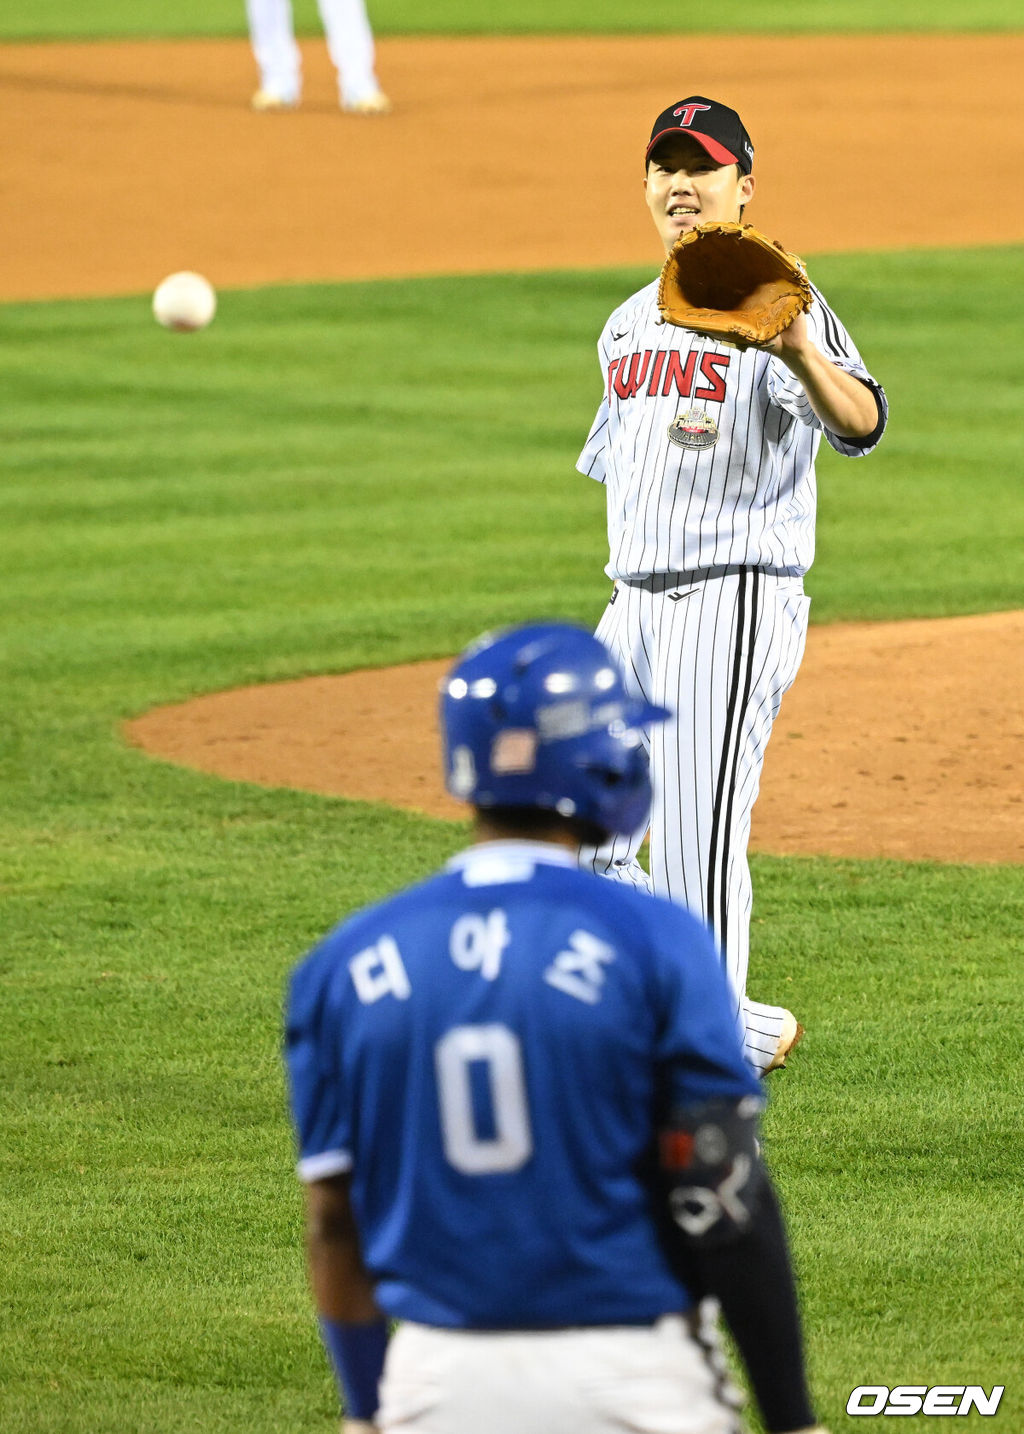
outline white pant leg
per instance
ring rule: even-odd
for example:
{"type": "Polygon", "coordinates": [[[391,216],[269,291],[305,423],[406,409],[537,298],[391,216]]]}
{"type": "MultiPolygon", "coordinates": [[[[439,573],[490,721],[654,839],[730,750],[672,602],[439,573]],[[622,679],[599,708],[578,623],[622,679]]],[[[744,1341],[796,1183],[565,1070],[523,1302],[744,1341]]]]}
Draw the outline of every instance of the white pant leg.
{"type": "Polygon", "coordinates": [[[294,35],[293,18],[290,0],[245,0],[252,48],[260,73],[261,88],[290,102],[299,100],[301,91],[301,57],[294,35]]]}
{"type": "Polygon", "coordinates": [[[696,1339],[682,1317],[667,1317],[650,1328],[600,1328],[526,1332],[471,1332],[402,1324],[390,1342],[381,1389],[381,1406],[376,1421],[383,1434],[742,1434],[733,1391],[703,1337],[696,1339]]]}
{"type": "Polygon", "coordinates": [[[654,597],[661,610],[651,623],[659,641],[653,698],[675,711],[675,720],[652,733],[651,762],[655,795],[651,825],[651,872],[654,891],[687,906],[713,927],[745,1022],[747,1059],[762,1070],[773,1056],[782,1027],[783,1009],[745,1001],[752,892],[747,855],[752,810],[758,791],[765,749],[784,694],[795,677],[804,648],[808,604],[800,580],[747,570],[680,585],[654,597]]]}
{"type": "MultiPolygon", "coordinates": [[[[752,898],[747,852],[753,807],[758,794],[765,750],[784,695],[796,677],[805,648],[810,600],[804,595],[802,579],[763,577],[766,588],[761,621],[766,630],[759,634],[758,647],[766,653],[765,670],[752,691],[743,735],[734,840],[737,851],[742,850],[742,870],[728,875],[738,932],[736,939],[749,961],[749,934],[752,898]]],[[[756,1069],[763,1072],[774,1056],[782,1030],[786,1009],[753,1001],[746,994],[746,964],[741,1008],[747,1058],[756,1069]]],[[[731,923],[726,942],[731,939],[731,923]]]]}
{"type": "MultiPolygon", "coordinates": [[[[616,583],[612,596],[598,625],[595,634],[615,656],[623,673],[626,691],[635,697],[650,701],[652,677],[644,628],[649,619],[651,600],[650,588],[637,584],[616,583]]],[[[646,819],[634,833],[616,837],[598,847],[582,846],[579,858],[581,866],[647,891],[651,890],[650,878],[638,860],[638,853],[647,834],[649,823],[646,819]]],[[[643,735],[645,748],[650,750],[650,734],[645,731],[643,735]]]]}
{"type": "Polygon", "coordinates": [[[363,0],[318,0],[330,56],[338,74],[340,100],[343,105],[354,105],[374,94],[380,89],[374,69],[375,53],[373,36],[363,0]]]}

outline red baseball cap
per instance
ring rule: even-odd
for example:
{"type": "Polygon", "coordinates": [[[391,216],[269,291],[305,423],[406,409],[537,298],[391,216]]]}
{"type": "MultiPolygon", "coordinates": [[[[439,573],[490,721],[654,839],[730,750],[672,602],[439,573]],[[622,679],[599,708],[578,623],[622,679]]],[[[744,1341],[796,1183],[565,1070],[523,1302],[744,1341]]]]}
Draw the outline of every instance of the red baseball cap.
{"type": "Polygon", "coordinates": [[[703,96],[692,96],[674,104],[660,114],[654,124],[645,155],[645,163],[659,141],[668,136],[683,133],[695,139],[718,164],[737,164],[743,173],[749,174],[752,169],[754,150],[749,136],[737,112],[730,108],[703,96]]]}

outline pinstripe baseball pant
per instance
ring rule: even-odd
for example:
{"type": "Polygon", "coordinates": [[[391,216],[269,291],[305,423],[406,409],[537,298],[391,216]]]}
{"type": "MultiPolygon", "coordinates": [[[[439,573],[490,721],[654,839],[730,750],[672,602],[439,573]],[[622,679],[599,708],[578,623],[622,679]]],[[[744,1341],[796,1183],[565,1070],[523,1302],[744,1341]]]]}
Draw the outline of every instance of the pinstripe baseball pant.
{"type": "Polygon", "coordinates": [[[751,892],[747,853],[752,811],[758,792],[764,752],[784,694],[794,680],[804,651],[809,603],[800,576],[745,566],[732,566],[618,581],[596,633],[620,660],[629,689],[672,710],[674,717],[648,734],[653,797],[650,821],[650,880],[636,858],[647,829],[583,853],[583,862],[598,872],[643,886],[686,906],[710,925],[719,943],[744,1025],[746,1057],[760,1071],[771,1061],[782,1029],[783,1008],[757,1003],[746,998],[751,892]]]}

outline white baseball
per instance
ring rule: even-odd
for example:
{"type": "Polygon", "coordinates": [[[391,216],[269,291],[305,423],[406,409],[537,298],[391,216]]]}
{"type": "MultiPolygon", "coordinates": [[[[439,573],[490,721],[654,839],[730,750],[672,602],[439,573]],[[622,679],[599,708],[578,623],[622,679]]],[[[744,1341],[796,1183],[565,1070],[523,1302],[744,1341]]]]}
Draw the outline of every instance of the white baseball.
{"type": "Polygon", "coordinates": [[[154,293],[152,307],[157,321],[166,328],[181,332],[190,332],[206,327],[214,317],[217,301],[215,290],[206,278],[192,271],[180,271],[170,275],[161,282],[154,293]]]}

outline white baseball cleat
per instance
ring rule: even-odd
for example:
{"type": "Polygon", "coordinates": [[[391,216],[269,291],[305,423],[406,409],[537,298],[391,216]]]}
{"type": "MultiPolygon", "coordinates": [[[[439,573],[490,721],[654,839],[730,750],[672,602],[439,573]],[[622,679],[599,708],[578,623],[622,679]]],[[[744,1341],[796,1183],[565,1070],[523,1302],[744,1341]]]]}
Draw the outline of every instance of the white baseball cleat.
{"type": "Polygon", "coordinates": [[[291,97],[269,90],[260,88],[251,98],[251,107],[254,111],[263,112],[276,112],[296,109],[298,105],[297,97],[291,97]]]}
{"type": "Polygon", "coordinates": [[[804,1028],[790,1011],[785,1010],[781,1032],[774,1056],[769,1064],[761,1074],[765,1075],[775,1069],[785,1068],[787,1057],[799,1042],[804,1034],[804,1028]]]}
{"type": "Polygon", "coordinates": [[[357,101],[350,103],[343,103],[342,108],[347,113],[366,115],[382,115],[390,113],[392,109],[392,105],[388,97],[382,91],[377,90],[357,101]]]}

